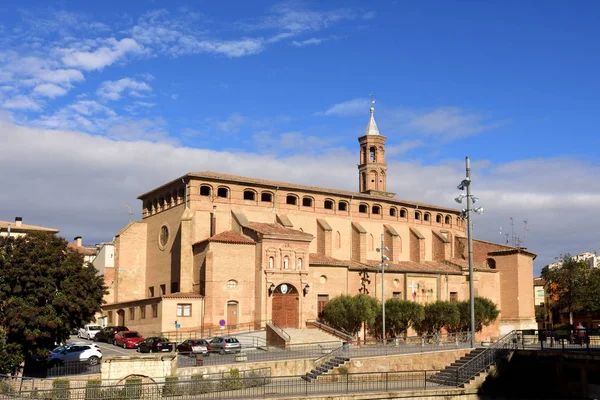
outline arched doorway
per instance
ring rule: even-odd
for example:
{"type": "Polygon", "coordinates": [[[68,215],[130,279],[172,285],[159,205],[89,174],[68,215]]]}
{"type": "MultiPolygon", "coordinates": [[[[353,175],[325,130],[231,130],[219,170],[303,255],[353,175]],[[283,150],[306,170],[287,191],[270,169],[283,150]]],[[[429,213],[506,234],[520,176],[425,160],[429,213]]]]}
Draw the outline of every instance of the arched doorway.
{"type": "Polygon", "coordinates": [[[122,309],[121,309],[117,311],[117,325],[120,326],[124,326],[125,324],[125,311],[122,309]]]}
{"type": "Polygon", "coordinates": [[[276,287],[276,288],[272,296],[272,320],[274,324],[282,328],[296,328],[298,325],[298,311],[299,295],[297,289],[293,286],[285,283],[276,287]]]}

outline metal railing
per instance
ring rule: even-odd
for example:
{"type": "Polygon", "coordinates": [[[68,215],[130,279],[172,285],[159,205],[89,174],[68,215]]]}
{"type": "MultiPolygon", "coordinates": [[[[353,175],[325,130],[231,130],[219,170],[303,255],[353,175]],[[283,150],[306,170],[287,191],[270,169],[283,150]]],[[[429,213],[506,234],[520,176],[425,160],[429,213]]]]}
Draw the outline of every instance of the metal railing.
{"type": "Polygon", "coordinates": [[[232,335],[230,334],[238,333],[258,331],[264,330],[264,326],[271,321],[269,320],[255,322],[232,325],[226,325],[222,327],[218,326],[213,326],[195,330],[183,331],[184,330],[163,332],[162,331],[161,336],[173,341],[181,342],[187,339],[202,339],[210,337],[232,335]]]}
{"type": "Polygon", "coordinates": [[[101,366],[100,362],[94,365],[90,365],[89,362],[83,362],[76,361],[72,362],[63,362],[54,364],[40,363],[29,363],[23,371],[24,375],[30,377],[47,378],[60,377],[74,375],[85,375],[100,374],[101,370],[101,366]]]}
{"type": "Polygon", "coordinates": [[[319,322],[315,320],[307,320],[306,323],[308,325],[312,325],[331,334],[339,337],[349,342],[354,341],[355,337],[351,335],[341,331],[335,329],[325,324],[319,322]]]}
{"type": "Polygon", "coordinates": [[[437,370],[382,372],[343,374],[323,376],[318,381],[308,382],[298,376],[276,377],[242,377],[234,373],[224,379],[214,379],[197,375],[192,379],[182,379],[178,377],[169,377],[163,382],[143,382],[141,378],[131,378],[118,385],[105,385],[99,380],[91,380],[81,387],[72,387],[69,380],[61,380],[50,389],[25,390],[16,387],[10,382],[0,381],[0,395],[16,398],[35,398],[59,400],[80,400],[161,399],[166,397],[181,399],[240,399],[263,398],[280,398],[293,396],[330,395],[338,396],[341,394],[387,392],[406,390],[423,390],[436,389],[440,386],[427,381],[437,370]]]}
{"type": "Polygon", "coordinates": [[[289,342],[291,339],[290,335],[282,328],[278,326],[274,323],[273,322],[269,322],[267,325],[280,335],[285,341],[285,342],[289,342]]]}
{"type": "Polygon", "coordinates": [[[517,331],[512,331],[490,346],[460,367],[456,369],[456,386],[460,386],[469,382],[474,377],[496,363],[496,360],[500,357],[504,357],[510,349],[514,349],[514,340],[517,336],[517,331]]]}

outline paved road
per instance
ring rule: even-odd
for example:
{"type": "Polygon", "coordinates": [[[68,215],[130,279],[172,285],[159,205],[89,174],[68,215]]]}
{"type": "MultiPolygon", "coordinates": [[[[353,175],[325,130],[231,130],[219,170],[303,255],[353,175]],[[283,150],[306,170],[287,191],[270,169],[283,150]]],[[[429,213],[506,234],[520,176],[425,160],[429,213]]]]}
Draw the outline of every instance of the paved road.
{"type": "Polygon", "coordinates": [[[95,344],[99,346],[102,351],[103,357],[110,356],[131,356],[136,354],[136,349],[125,349],[109,344],[102,342],[94,342],[90,340],[82,339],[78,338],[75,334],[69,338],[68,344],[69,343],[77,342],[89,344],[95,344]]]}

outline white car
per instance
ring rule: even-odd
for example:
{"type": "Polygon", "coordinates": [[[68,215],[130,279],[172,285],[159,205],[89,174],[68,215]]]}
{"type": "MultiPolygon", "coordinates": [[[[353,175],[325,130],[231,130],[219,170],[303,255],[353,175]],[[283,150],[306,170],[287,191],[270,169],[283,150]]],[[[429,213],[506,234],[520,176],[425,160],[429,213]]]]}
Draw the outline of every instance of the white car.
{"type": "Polygon", "coordinates": [[[95,345],[83,344],[76,344],[74,345],[61,346],[51,353],[49,359],[50,364],[64,363],[69,362],[86,362],[90,365],[96,365],[102,360],[102,353],[99,347],[95,345]]]}
{"type": "Polygon", "coordinates": [[[80,328],[78,334],[78,338],[92,340],[98,332],[102,330],[102,327],[95,325],[87,325],[82,328],[80,328]]]}

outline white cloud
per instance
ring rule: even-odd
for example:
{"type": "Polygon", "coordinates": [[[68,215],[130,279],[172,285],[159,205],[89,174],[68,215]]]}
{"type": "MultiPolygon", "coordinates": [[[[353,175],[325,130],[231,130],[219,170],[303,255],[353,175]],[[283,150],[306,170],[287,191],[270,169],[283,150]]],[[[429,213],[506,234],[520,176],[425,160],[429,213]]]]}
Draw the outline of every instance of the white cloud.
{"type": "Polygon", "coordinates": [[[126,38],[119,40],[113,38],[109,38],[101,41],[93,46],[83,46],[84,50],[73,47],[60,49],[60,51],[63,55],[61,59],[66,66],[84,69],[89,71],[94,70],[100,70],[124,58],[130,54],[139,54],[143,52],[143,47],[134,40],[130,38],[126,38]],[[87,47],[96,47],[90,52],[87,47]]]}
{"type": "Polygon", "coordinates": [[[126,91],[131,95],[137,97],[143,97],[146,93],[151,91],[152,89],[147,83],[129,78],[125,78],[115,81],[106,81],[101,84],[96,93],[99,96],[105,100],[112,101],[119,100],[123,92],[126,91]]]}
{"type": "Polygon", "coordinates": [[[369,100],[365,98],[357,98],[351,100],[336,104],[332,106],[324,112],[315,113],[315,115],[336,116],[352,116],[364,114],[368,110],[369,104],[369,100]]]}
{"type": "Polygon", "coordinates": [[[408,124],[409,127],[426,134],[435,135],[440,135],[452,138],[464,137],[469,136],[498,127],[506,123],[505,121],[490,121],[483,115],[478,113],[465,111],[457,107],[442,107],[430,111],[422,112],[409,111],[407,115],[411,118],[408,124]]]}
{"type": "Polygon", "coordinates": [[[4,108],[18,110],[24,110],[39,111],[41,110],[41,106],[29,97],[24,95],[17,95],[4,101],[2,105],[4,108]]]}
{"type": "Polygon", "coordinates": [[[34,93],[44,97],[53,98],[65,95],[68,91],[62,87],[56,85],[51,83],[38,84],[34,89],[34,93]]]}
{"type": "Polygon", "coordinates": [[[227,133],[235,133],[239,131],[239,130],[244,124],[248,119],[242,115],[238,113],[233,113],[224,121],[215,121],[214,124],[219,131],[227,133]]]}
{"type": "MultiPolygon", "coordinates": [[[[11,196],[0,196],[0,210],[10,218],[15,215],[23,216],[26,223],[56,227],[68,238],[83,234],[84,239],[98,242],[108,240],[127,223],[128,217],[120,205],[126,202],[131,204],[139,217],[140,204],[134,199],[137,195],[190,171],[214,170],[226,173],[356,191],[357,179],[357,152],[333,150],[317,155],[305,154],[294,156],[226,152],[191,148],[164,142],[152,143],[140,131],[124,140],[117,138],[132,126],[116,129],[112,137],[95,136],[73,131],[56,131],[16,126],[7,122],[0,122],[0,148],[12,150],[0,157],[0,170],[8,170],[19,164],[18,174],[0,174],[0,186],[11,188],[11,196]],[[161,159],[161,168],[147,169],[161,159]],[[65,202],[64,198],[77,198],[78,202],[65,202]],[[22,163],[23,157],[27,157],[28,163],[22,163]]],[[[505,240],[499,233],[500,226],[506,234],[509,216],[515,218],[515,234],[524,237],[522,220],[528,219],[527,247],[540,255],[535,263],[537,270],[561,253],[598,249],[596,233],[600,212],[596,205],[600,200],[600,168],[596,165],[565,158],[522,160],[504,164],[472,160],[473,191],[487,211],[474,217],[475,237],[500,242],[505,240]],[[562,189],[564,181],[569,183],[568,194],[562,189]]],[[[456,185],[464,176],[464,162],[462,158],[425,166],[417,162],[389,162],[388,167],[388,190],[396,192],[397,198],[455,207],[456,185]]],[[[292,144],[302,138],[290,132],[282,141],[292,144]]],[[[165,126],[160,126],[154,134],[158,136],[165,126]]]]}
{"type": "Polygon", "coordinates": [[[308,45],[318,45],[327,39],[321,38],[311,38],[306,40],[298,41],[293,41],[292,44],[297,47],[302,47],[308,45]]]}
{"type": "Polygon", "coordinates": [[[425,145],[425,143],[419,140],[413,140],[409,141],[405,141],[397,145],[386,145],[386,156],[391,157],[391,156],[400,155],[405,153],[413,149],[421,147],[425,145]]]}

